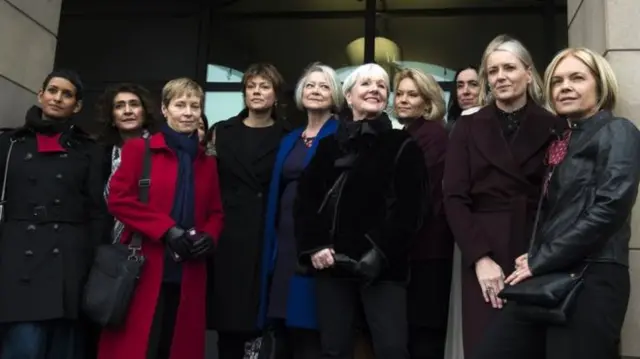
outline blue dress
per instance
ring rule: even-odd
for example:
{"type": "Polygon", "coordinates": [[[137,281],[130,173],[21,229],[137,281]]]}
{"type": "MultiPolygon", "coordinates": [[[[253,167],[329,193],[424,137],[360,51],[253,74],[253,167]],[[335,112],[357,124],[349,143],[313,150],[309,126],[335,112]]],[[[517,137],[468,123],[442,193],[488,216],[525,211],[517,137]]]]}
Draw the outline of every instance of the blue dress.
{"type": "Polygon", "coordinates": [[[298,180],[304,169],[306,156],[309,149],[301,138],[299,138],[283,164],[281,183],[282,190],[276,228],[278,241],[277,256],[269,296],[269,304],[267,316],[274,319],[285,319],[287,315],[287,300],[289,293],[291,280],[294,276],[297,265],[296,241],[294,236],[293,207],[297,191],[298,180]]]}

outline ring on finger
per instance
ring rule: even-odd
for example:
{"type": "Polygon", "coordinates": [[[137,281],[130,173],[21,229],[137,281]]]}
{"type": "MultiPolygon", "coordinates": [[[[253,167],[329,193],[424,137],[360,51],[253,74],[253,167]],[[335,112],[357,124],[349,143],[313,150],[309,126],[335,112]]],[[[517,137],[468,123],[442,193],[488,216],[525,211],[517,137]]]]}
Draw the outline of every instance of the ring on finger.
{"type": "Polygon", "coordinates": [[[487,294],[488,295],[492,294],[494,293],[494,289],[491,287],[487,287],[485,290],[485,291],[487,294]]]}

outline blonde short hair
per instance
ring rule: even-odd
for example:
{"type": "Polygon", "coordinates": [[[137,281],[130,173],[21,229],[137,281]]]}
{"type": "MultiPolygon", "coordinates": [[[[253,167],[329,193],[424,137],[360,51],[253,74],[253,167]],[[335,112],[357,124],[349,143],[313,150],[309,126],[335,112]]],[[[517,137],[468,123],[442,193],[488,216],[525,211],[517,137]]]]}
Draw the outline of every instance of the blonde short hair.
{"type": "Polygon", "coordinates": [[[317,62],[310,65],[305,71],[297,83],[295,90],[295,102],[299,110],[305,110],[302,101],[302,95],[305,84],[306,85],[308,77],[313,73],[319,72],[324,75],[330,88],[331,94],[331,98],[333,103],[332,110],[335,114],[341,109],[344,102],[344,97],[341,91],[338,77],[334,69],[319,62],[317,62]]]}
{"type": "Polygon", "coordinates": [[[479,100],[481,104],[485,105],[494,100],[489,91],[487,71],[487,62],[488,58],[493,52],[500,51],[506,51],[514,55],[519,59],[526,69],[531,70],[532,82],[528,85],[527,92],[528,96],[538,105],[544,105],[542,86],[542,80],[535,66],[531,55],[521,42],[507,35],[503,34],[493,39],[486,48],[484,53],[479,71],[480,89],[479,100]]]}
{"type": "Polygon", "coordinates": [[[380,65],[373,63],[368,63],[370,64],[365,64],[358,67],[346,78],[343,84],[342,89],[343,96],[347,97],[346,96],[353,88],[359,79],[364,78],[369,78],[378,77],[382,78],[385,83],[387,90],[387,96],[389,95],[390,89],[390,82],[388,73],[380,65]]]}
{"type": "Polygon", "coordinates": [[[402,80],[409,79],[414,82],[419,92],[421,97],[427,105],[427,111],[423,116],[425,120],[442,120],[446,111],[446,107],[444,99],[444,92],[433,76],[424,73],[419,70],[411,68],[407,68],[402,70],[395,75],[394,80],[394,88],[397,91],[398,86],[402,80]]]}
{"type": "Polygon", "coordinates": [[[191,79],[187,78],[177,78],[166,83],[163,87],[161,96],[162,100],[162,105],[169,106],[170,102],[174,99],[185,95],[198,97],[203,104],[204,100],[204,92],[200,85],[195,81],[191,79]]]}
{"type": "Polygon", "coordinates": [[[596,89],[598,93],[598,99],[597,108],[600,110],[613,110],[617,101],[619,89],[618,83],[614,72],[607,60],[599,54],[589,49],[581,47],[575,48],[568,48],[561,51],[555,56],[546,69],[544,77],[544,92],[547,109],[556,114],[553,104],[552,85],[552,79],[555,71],[560,62],[564,59],[571,56],[582,62],[590,71],[596,82],[596,89]]]}

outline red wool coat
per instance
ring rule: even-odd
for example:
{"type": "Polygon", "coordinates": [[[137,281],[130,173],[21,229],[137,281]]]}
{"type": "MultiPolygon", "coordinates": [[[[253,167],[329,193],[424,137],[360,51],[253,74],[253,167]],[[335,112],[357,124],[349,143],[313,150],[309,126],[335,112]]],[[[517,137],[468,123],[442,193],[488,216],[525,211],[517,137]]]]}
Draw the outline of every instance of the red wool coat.
{"type": "MultiPolygon", "coordinates": [[[[163,275],[165,247],[161,241],[162,235],[176,223],[170,217],[176,185],[178,161],[173,151],[166,144],[162,133],[151,136],[152,165],[149,204],[138,202],[138,183],[141,173],[144,150],[144,139],[132,139],[123,146],[121,165],[111,179],[108,203],[109,211],[126,225],[123,242],[128,241],[133,230],[142,233],[145,238],[142,248],[146,261],[132,301],[127,319],[123,327],[113,330],[105,329],[101,335],[98,359],[146,359],[148,341],[163,275]]],[[[171,359],[203,358],[205,346],[205,329],[206,268],[205,260],[185,262],[183,266],[180,305],[177,312],[176,325],[171,351],[171,359]]],[[[194,164],[195,190],[195,217],[196,229],[206,232],[215,239],[219,238],[223,225],[223,214],[218,182],[217,167],[214,157],[207,157],[201,149],[194,164]]]]}

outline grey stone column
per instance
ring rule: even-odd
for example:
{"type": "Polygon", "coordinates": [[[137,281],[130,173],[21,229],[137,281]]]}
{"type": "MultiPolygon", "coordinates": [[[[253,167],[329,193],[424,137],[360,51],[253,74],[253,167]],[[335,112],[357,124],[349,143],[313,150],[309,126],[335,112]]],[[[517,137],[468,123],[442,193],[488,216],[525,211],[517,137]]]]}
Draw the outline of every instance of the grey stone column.
{"type": "Polygon", "coordinates": [[[42,80],[52,69],[54,61],[57,41],[57,34],[62,0],[0,0],[0,127],[15,126],[23,124],[25,111],[36,101],[36,95],[42,84],[42,80]]]}

